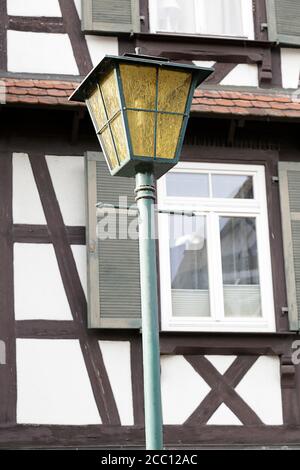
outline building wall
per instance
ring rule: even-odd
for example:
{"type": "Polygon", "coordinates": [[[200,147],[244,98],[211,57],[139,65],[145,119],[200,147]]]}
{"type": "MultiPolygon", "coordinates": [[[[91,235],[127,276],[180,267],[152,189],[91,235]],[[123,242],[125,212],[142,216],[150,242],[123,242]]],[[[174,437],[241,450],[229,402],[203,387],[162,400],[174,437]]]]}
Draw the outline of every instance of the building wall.
{"type": "MultiPolygon", "coordinates": [[[[5,434],[5,426],[0,433],[0,445],[85,445],[94,438],[101,447],[134,441],[138,447],[143,444],[143,403],[141,337],[138,331],[88,330],[86,324],[86,263],[83,148],[97,148],[91,132],[88,141],[70,145],[68,134],[60,135],[56,141],[51,136],[58,135],[58,126],[51,112],[40,129],[39,144],[33,144],[35,123],[22,136],[22,114],[13,131],[9,124],[0,140],[0,224],[3,228],[0,238],[0,253],[5,255],[6,272],[0,276],[0,290],[6,294],[0,307],[7,317],[1,316],[1,336],[7,342],[7,365],[0,365],[0,376],[3,399],[0,408],[1,422],[14,426],[13,434],[5,434]],[[69,437],[62,440],[61,433],[69,437]],[[18,139],[12,138],[17,131],[18,139]]],[[[298,403],[294,384],[288,388],[284,370],[294,366],[284,364],[283,358],[289,356],[293,338],[284,333],[286,326],[278,316],[276,334],[161,334],[161,382],[166,445],[199,445],[203,442],[198,430],[205,429],[206,443],[222,444],[263,444],[266,439],[271,443],[289,442],[289,431],[299,420],[298,403]]],[[[239,162],[270,158],[270,151],[248,148],[241,151],[237,148],[207,147],[194,145],[185,147],[184,158],[199,155],[206,161],[211,152],[226,160],[226,151],[239,162]]],[[[61,120],[68,122],[68,112],[61,120]]]]}
{"type": "MultiPolygon", "coordinates": [[[[63,119],[65,126],[62,132],[53,125],[54,115],[44,113],[36,117],[29,132],[24,132],[21,125],[0,134],[0,257],[5,270],[0,271],[0,337],[6,344],[6,364],[0,364],[0,446],[63,446],[98,445],[143,446],[143,399],[141,335],[133,331],[90,331],[86,325],[86,262],[84,184],[84,151],[97,148],[90,128],[84,143],[70,143],[71,115],[65,112],[63,119]],[[37,143],[34,123],[40,129],[37,143]],[[50,122],[53,127],[50,134],[47,129],[50,122]]],[[[161,381],[166,444],[170,446],[253,444],[259,445],[292,443],[300,441],[298,392],[295,388],[298,373],[289,361],[292,339],[286,332],[286,321],[277,314],[277,333],[273,335],[205,334],[194,335],[161,334],[161,381]]],[[[0,13],[0,38],[4,47],[0,50],[0,68],[3,75],[59,79],[66,76],[78,81],[106,54],[116,54],[139,47],[146,53],[157,55],[163,52],[176,60],[178,53],[187,54],[188,61],[201,65],[213,65],[217,70],[207,87],[297,88],[300,65],[299,50],[253,44],[249,46],[204,42],[204,49],[191,57],[190,50],[195,50],[195,39],[180,44],[164,39],[159,42],[142,36],[133,39],[121,37],[83,35],[80,30],[80,1],[51,0],[23,2],[19,0],[2,1],[0,13]],[[228,64],[228,52],[232,58],[228,64]]],[[[212,152],[220,160],[224,158],[275,165],[279,154],[245,145],[244,152],[237,146],[225,151],[223,146],[215,147],[212,152]]],[[[199,145],[187,150],[187,158],[204,158],[206,151],[209,159],[211,149],[199,145]]],[[[275,214],[279,209],[278,194],[273,200],[275,214]]]]}
{"type": "MultiPolygon", "coordinates": [[[[85,34],[80,32],[81,9],[81,0],[71,0],[67,3],[63,0],[49,0],[41,2],[34,0],[25,3],[19,0],[4,0],[2,7],[0,23],[3,29],[2,69],[6,70],[11,73],[24,74],[69,75],[75,77],[79,75],[84,75],[107,54],[115,54],[126,51],[133,52],[135,45],[141,47],[143,53],[150,53],[153,48],[148,39],[143,36],[129,39],[122,37],[85,34]]],[[[207,51],[197,52],[191,47],[196,58],[186,59],[194,62],[214,64],[216,68],[216,72],[209,82],[228,86],[259,87],[282,86],[286,89],[297,89],[299,80],[300,60],[297,48],[268,47],[257,43],[249,48],[244,46],[244,41],[238,42],[234,45],[229,40],[226,47],[232,54],[230,63],[217,43],[213,49],[210,45],[207,51]],[[203,61],[200,56],[206,56],[203,61]],[[210,55],[212,60],[206,60],[210,55]],[[217,61],[213,59],[216,55],[217,61]]],[[[262,16],[257,19],[257,10],[255,10],[253,29],[258,21],[266,21],[265,13],[258,13],[262,16]]],[[[145,11],[148,18],[149,11],[145,3],[141,1],[141,14],[145,11]]],[[[254,39],[264,39],[263,34],[256,31],[254,39]]],[[[162,48],[172,58],[174,51],[162,48]]],[[[188,44],[184,50],[188,52],[188,44]]],[[[155,46],[155,53],[159,52],[155,46]]],[[[249,44],[254,41],[248,40],[249,44]]]]}

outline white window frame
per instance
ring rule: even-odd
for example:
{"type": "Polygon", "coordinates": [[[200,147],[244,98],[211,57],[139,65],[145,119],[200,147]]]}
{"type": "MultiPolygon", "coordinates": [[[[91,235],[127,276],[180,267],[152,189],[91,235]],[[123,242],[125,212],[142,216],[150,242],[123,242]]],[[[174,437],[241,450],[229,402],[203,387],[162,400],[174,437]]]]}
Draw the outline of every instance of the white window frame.
{"type": "MultiPolygon", "coordinates": [[[[150,31],[152,33],[172,34],[185,35],[191,35],[215,37],[224,37],[233,38],[237,37],[237,36],[227,35],[208,35],[200,32],[201,23],[200,19],[200,10],[203,9],[199,7],[199,12],[195,19],[196,23],[196,27],[199,28],[199,32],[195,33],[181,33],[169,31],[160,31],[158,28],[157,7],[156,9],[157,3],[161,0],[149,0],[149,9],[150,31]]],[[[252,4],[252,0],[241,0],[242,19],[243,27],[243,36],[238,36],[239,37],[252,40],[255,39],[254,26],[254,21],[252,4]]],[[[196,4],[197,0],[192,0],[195,5],[195,11],[198,11],[196,8],[196,4]]]]}
{"type": "Polygon", "coordinates": [[[166,195],[166,176],[159,179],[157,188],[159,208],[170,211],[181,210],[195,213],[199,215],[206,215],[208,263],[209,269],[209,293],[211,317],[172,317],[172,301],[169,242],[169,215],[165,213],[160,213],[158,219],[161,301],[161,325],[163,331],[200,331],[249,332],[276,332],[274,309],[273,289],[267,203],[264,165],[242,165],[237,164],[180,162],[170,172],[207,173],[237,175],[248,175],[253,177],[253,183],[254,199],[171,197],[166,195]],[[218,216],[247,216],[256,218],[256,225],[262,317],[258,318],[224,318],[224,312],[221,249],[218,220],[218,216]]]}

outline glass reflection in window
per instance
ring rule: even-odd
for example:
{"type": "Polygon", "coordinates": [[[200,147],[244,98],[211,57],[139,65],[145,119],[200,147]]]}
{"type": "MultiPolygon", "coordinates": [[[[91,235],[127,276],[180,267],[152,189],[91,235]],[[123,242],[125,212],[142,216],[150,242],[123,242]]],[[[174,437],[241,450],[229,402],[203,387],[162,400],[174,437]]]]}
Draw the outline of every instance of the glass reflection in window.
{"type": "Polygon", "coordinates": [[[253,180],[252,176],[246,175],[235,175],[213,174],[212,177],[212,197],[223,198],[248,199],[253,199],[253,180]]]}
{"type": "Polygon", "coordinates": [[[175,215],[169,217],[170,243],[170,262],[173,311],[173,316],[210,316],[207,248],[206,219],[204,216],[196,216],[192,217],[186,216],[175,215]]]}
{"type": "Polygon", "coordinates": [[[260,287],[256,230],[256,221],[254,217],[220,217],[220,231],[224,296],[225,317],[260,317],[262,314],[261,310],[260,287]]]}

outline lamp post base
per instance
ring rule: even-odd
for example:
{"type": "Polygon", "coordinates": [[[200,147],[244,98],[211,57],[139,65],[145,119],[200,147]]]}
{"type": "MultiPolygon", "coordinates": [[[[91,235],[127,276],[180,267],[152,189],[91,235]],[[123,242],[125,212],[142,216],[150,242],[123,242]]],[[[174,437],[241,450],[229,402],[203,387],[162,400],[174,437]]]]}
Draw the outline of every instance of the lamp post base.
{"type": "Polygon", "coordinates": [[[141,283],[142,328],[144,383],[145,430],[147,450],[159,450],[163,448],[163,433],[160,378],[160,358],[158,314],[157,279],[156,252],[154,204],[155,200],[155,190],[153,174],[153,167],[149,165],[140,167],[136,174],[136,187],[135,192],[140,221],[139,226],[140,275],[141,283]]]}

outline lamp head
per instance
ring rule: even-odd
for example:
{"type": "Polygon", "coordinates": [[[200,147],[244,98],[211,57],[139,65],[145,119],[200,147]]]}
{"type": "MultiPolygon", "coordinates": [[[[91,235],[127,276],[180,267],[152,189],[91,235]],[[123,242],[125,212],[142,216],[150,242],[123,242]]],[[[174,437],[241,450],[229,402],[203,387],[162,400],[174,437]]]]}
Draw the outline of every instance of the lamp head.
{"type": "Polygon", "coordinates": [[[134,176],[137,167],[144,163],[152,165],[155,176],[159,177],[165,173],[178,162],[188,121],[193,94],[196,87],[212,73],[213,69],[169,62],[168,59],[130,54],[122,56],[106,56],[90,73],[72,95],[69,99],[73,101],[85,101],[92,119],[97,136],[111,173],[122,176],[134,176]]]}

